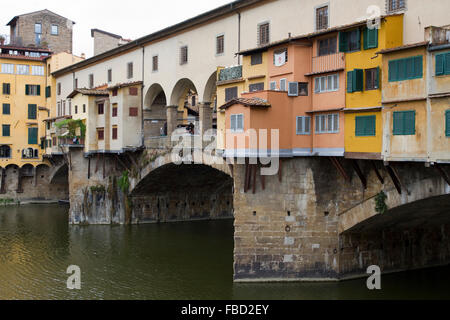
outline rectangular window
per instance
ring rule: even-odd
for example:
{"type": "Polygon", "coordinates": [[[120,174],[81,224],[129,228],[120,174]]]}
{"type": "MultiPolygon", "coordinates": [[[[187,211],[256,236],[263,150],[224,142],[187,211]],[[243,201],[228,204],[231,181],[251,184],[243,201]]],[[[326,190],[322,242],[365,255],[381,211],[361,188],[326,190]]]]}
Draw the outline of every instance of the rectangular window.
{"type": "Polygon", "coordinates": [[[138,94],[138,88],[134,87],[130,87],[129,90],[129,95],[132,96],[137,96],[138,94]]]}
{"type": "Polygon", "coordinates": [[[276,91],[277,87],[277,82],[275,81],[271,81],[270,84],[270,90],[272,91],[276,91]]]}
{"type": "Polygon", "coordinates": [[[319,134],[328,133],[338,133],[339,131],[339,114],[329,114],[327,115],[316,115],[315,120],[316,118],[315,127],[315,133],[319,134]]]}
{"type": "Polygon", "coordinates": [[[218,54],[219,55],[224,53],[224,35],[221,35],[216,37],[216,54],[218,54]]]}
{"type": "Polygon", "coordinates": [[[118,128],[117,126],[113,126],[112,129],[112,140],[117,140],[118,138],[118,128]]]}
{"type": "Polygon", "coordinates": [[[137,117],[138,115],[138,108],[136,107],[130,107],[129,110],[129,116],[132,117],[137,117]]]}
{"type": "Polygon", "coordinates": [[[251,65],[257,65],[262,64],[262,53],[256,53],[251,55],[251,65]]]}
{"type": "Polygon", "coordinates": [[[297,124],[296,131],[297,135],[308,135],[312,132],[310,132],[311,121],[311,117],[307,116],[300,116],[298,117],[297,118],[297,124]]]}
{"type": "Polygon", "coordinates": [[[249,91],[252,92],[263,91],[264,89],[264,83],[262,82],[260,83],[250,84],[249,87],[249,91]]]}
{"type": "Polygon", "coordinates": [[[406,7],[405,0],[387,0],[387,8],[389,13],[405,9],[406,7]]]}
{"type": "Polygon", "coordinates": [[[83,104],[83,113],[86,113],[86,106],[87,105],[83,104]]]}
{"type": "Polygon", "coordinates": [[[59,34],[58,25],[52,25],[51,28],[51,34],[53,35],[57,35],[59,34]]]}
{"type": "Polygon", "coordinates": [[[58,83],[57,86],[57,95],[61,95],[61,83],[58,83]]]}
{"type": "Polygon", "coordinates": [[[375,136],[376,136],[376,116],[356,116],[355,119],[355,135],[360,137],[375,136]]]}
{"type": "Polygon", "coordinates": [[[3,83],[3,94],[6,95],[10,95],[10,91],[11,91],[10,87],[10,83],[3,83]]]}
{"type": "Polygon", "coordinates": [[[1,73],[6,74],[14,74],[14,65],[12,64],[1,64],[1,73]]]}
{"type": "Polygon", "coordinates": [[[188,47],[186,46],[182,46],[180,49],[180,65],[183,65],[188,63],[188,47]]]}
{"type": "Polygon", "coordinates": [[[323,39],[318,41],[318,56],[322,56],[334,54],[337,52],[337,40],[336,36],[331,38],[323,39]]]}
{"type": "Polygon", "coordinates": [[[299,96],[308,96],[309,93],[308,88],[308,83],[306,82],[299,82],[299,96]]]}
{"type": "Polygon", "coordinates": [[[158,55],[156,55],[152,57],[152,71],[154,72],[158,71],[159,67],[159,63],[158,59],[159,61],[158,55]]]}
{"type": "Polygon", "coordinates": [[[356,69],[347,73],[347,91],[348,93],[357,92],[361,92],[363,91],[364,83],[364,70],[360,69],[356,69]]]}
{"type": "Polygon", "coordinates": [[[366,50],[376,48],[378,47],[378,29],[376,28],[371,29],[367,28],[364,29],[363,37],[363,41],[364,49],[366,50]]]}
{"type": "Polygon", "coordinates": [[[411,111],[402,111],[394,112],[393,115],[393,127],[394,125],[393,134],[396,135],[415,135],[416,130],[415,129],[415,111],[413,110],[411,111]]]}
{"type": "Polygon", "coordinates": [[[42,24],[40,23],[35,23],[35,33],[38,34],[42,34],[42,24]]]}
{"type": "Polygon", "coordinates": [[[436,76],[445,75],[450,75],[450,52],[446,52],[448,53],[437,54],[435,60],[436,58],[436,64],[435,68],[436,72],[436,76]]]}
{"type": "Polygon", "coordinates": [[[423,56],[415,56],[417,57],[412,57],[393,60],[389,61],[389,73],[388,77],[390,82],[418,79],[423,78],[423,56]]]}
{"type": "Polygon", "coordinates": [[[37,145],[38,143],[38,128],[28,128],[28,144],[31,145],[37,145]]]}
{"type": "Polygon", "coordinates": [[[108,69],[107,74],[108,82],[111,83],[112,81],[112,69],[108,69]]]}
{"type": "Polygon", "coordinates": [[[98,111],[98,115],[103,115],[104,113],[104,105],[105,104],[101,103],[97,105],[98,111]]]}
{"type": "Polygon", "coordinates": [[[377,68],[367,69],[365,71],[365,77],[366,81],[365,86],[365,90],[375,90],[379,89],[379,79],[380,69],[378,66],[377,68]]]}
{"type": "Polygon", "coordinates": [[[112,96],[117,96],[118,94],[118,89],[113,89],[112,92],[112,96]]]}
{"type": "Polygon", "coordinates": [[[78,114],[78,107],[76,104],[74,107],[74,113],[77,114],[78,114]]]}
{"type": "Polygon", "coordinates": [[[339,74],[332,74],[332,75],[317,77],[314,80],[315,89],[314,90],[315,93],[320,93],[338,91],[339,89],[339,74]]]}
{"type": "Polygon", "coordinates": [[[37,105],[35,104],[29,104],[28,107],[28,119],[32,120],[36,120],[37,118],[37,105]]]}
{"type": "Polygon", "coordinates": [[[97,128],[97,137],[99,141],[103,141],[104,139],[104,128],[97,128]]]}
{"type": "Polygon", "coordinates": [[[317,8],[316,11],[316,31],[323,30],[328,28],[328,6],[322,6],[324,7],[317,8]]]}
{"type": "Polygon", "coordinates": [[[76,79],[78,78],[74,79],[74,87],[73,88],[74,90],[78,88],[78,79],[76,79]]]}
{"type": "Polygon", "coordinates": [[[27,95],[36,96],[40,96],[40,85],[26,85],[25,88],[25,94],[27,95]]]}
{"type": "Polygon", "coordinates": [[[46,98],[50,98],[51,96],[51,86],[47,86],[46,89],[46,98]]]}
{"type": "Polygon", "coordinates": [[[94,76],[95,75],[91,74],[89,76],[89,88],[93,88],[94,86],[94,76]]]}
{"type": "Polygon", "coordinates": [[[16,67],[17,73],[19,75],[29,75],[29,71],[30,71],[29,65],[17,65],[17,69],[16,67]]]}
{"type": "Polygon", "coordinates": [[[342,52],[350,52],[357,51],[361,50],[361,34],[360,29],[356,29],[351,31],[345,32],[340,32],[339,35],[339,51],[342,52]]]}
{"type": "Polygon", "coordinates": [[[446,124],[445,127],[446,133],[446,137],[450,137],[450,109],[445,112],[445,120],[446,124]]]}
{"type": "Polygon", "coordinates": [[[117,104],[113,104],[112,107],[112,117],[117,117],[118,115],[118,106],[117,104]]]}
{"type": "Polygon", "coordinates": [[[280,80],[280,91],[287,91],[286,85],[287,83],[287,79],[284,78],[280,80]]]}
{"type": "Polygon", "coordinates": [[[225,98],[226,102],[230,101],[237,98],[238,96],[238,88],[236,87],[232,87],[230,88],[226,88],[225,91],[225,98]]]}
{"type": "Polygon", "coordinates": [[[44,70],[44,66],[34,66],[30,67],[32,68],[32,75],[39,76],[43,76],[45,75],[44,70]]]}
{"type": "Polygon", "coordinates": [[[263,23],[258,25],[258,44],[260,45],[264,45],[269,44],[270,40],[270,25],[267,21],[267,23],[263,23]]]}
{"type": "Polygon", "coordinates": [[[240,114],[236,115],[231,115],[231,131],[234,132],[243,132],[244,130],[244,118],[243,114],[240,114]]]}
{"type": "Polygon", "coordinates": [[[10,104],[3,104],[2,109],[3,116],[4,115],[10,115],[10,104]]]}
{"type": "Polygon", "coordinates": [[[288,61],[288,52],[287,48],[279,50],[278,50],[274,52],[273,61],[274,66],[280,67],[281,66],[285,65],[288,61]]]}
{"type": "Polygon", "coordinates": [[[127,78],[129,79],[133,78],[133,63],[131,62],[127,64],[127,78]]]}
{"type": "Polygon", "coordinates": [[[10,135],[10,125],[2,125],[2,136],[5,137],[9,137],[10,135]]]}

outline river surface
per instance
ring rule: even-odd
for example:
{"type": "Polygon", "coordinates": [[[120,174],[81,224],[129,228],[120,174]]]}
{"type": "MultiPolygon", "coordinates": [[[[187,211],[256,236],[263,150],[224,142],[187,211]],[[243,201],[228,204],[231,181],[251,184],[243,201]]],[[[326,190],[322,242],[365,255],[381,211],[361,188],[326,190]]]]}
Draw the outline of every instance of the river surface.
{"type": "Polygon", "coordinates": [[[209,300],[222,299],[411,299],[450,299],[450,267],[432,269],[382,276],[382,291],[375,292],[367,290],[365,279],[335,283],[233,284],[233,221],[192,222],[169,224],[133,226],[95,226],[81,227],[68,225],[68,208],[54,205],[34,205],[18,207],[0,207],[0,299],[143,299],[147,300],[169,299],[205,299],[209,300]],[[71,264],[81,267],[82,290],[71,291],[66,288],[67,275],[66,270],[71,264]]]}

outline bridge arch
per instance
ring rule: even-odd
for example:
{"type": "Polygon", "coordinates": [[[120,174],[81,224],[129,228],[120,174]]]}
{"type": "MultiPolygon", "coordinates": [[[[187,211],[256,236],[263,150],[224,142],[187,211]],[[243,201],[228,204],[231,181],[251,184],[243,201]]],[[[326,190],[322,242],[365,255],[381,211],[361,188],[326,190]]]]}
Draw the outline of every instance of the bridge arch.
{"type": "Polygon", "coordinates": [[[215,101],[217,90],[217,72],[215,71],[208,79],[204,87],[203,102],[207,102],[211,103],[215,101]]]}
{"type": "Polygon", "coordinates": [[[149,88],[145,96],[144,103],[144,109],[148,109],[151,110],[156,101],[156,105],[157,104],[167,103],[166,95],[162,86],[158,83],[153,83],[149,88]]]}
{"type": "Polygon", "coordinates": [[[180,107],[184,105],[184,101],[189,91],[191,91],[195,93],[198,93],[197,89],[194,83],[190,79],[186,78],[182,78],[176,83],[172,91],[170,101],[170,105],[176,106],[175,105],[180,107]]]}

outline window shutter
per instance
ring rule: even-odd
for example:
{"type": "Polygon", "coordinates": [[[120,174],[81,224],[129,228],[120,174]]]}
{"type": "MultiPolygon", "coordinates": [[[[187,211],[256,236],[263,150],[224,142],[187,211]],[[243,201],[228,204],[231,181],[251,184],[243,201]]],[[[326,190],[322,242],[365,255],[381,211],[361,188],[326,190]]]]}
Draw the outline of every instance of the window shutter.
{"type": "Polygon", "coordinates": [[[348,34],[345,32],[340,32],[339,35],[339,51],[342,52],[347,52],[348,50],[348,43],[349,45],[348,38],[348,34]]]}
{"type": "Polygon", "coordinates": [[[423,76],[423,56],[413,57],[414,61],[414,71],[415,77],[420,78],[424,77],[423,76]]]}
{"type": "Polygon", "coordinates": [[[401,112],[394,112],[393,115],[393,134],[396,135],[401,135],[403,132],[404,131],[403,126],[403,117],[401,112]]]}
{"type": "Polygon", "coordinates": [[[354,73],[353,71],[349,71],[347,74],[347,92],[350,93],[354,92],[353,83],[354,73]]]}
{"type": "Polygon", "coordinates": [[[404,134],[411,135],[415,135],[415,111],[408,111],[403,115],[405,116],[404,121],[405,119],[404,130],[404,134]]]}
{"type": "Polygon", "coordinates": [[[37,138],[38,132],[38,128],[29,128],[28,131],[28,144],[33,145],[38,144],[37,138]]]}
{"type": "Polygon", "coordinates": [[[358,136],[364,136],[364,128],[365,124],[364,121],[364,117],[356,117],[355,120],[355,135],[358,136]]]}
{"type": "Polygon", "coordinates": [[[357,41],[356,50],[361,50],[361,31],[358,27],[358,29],[356,29],[356,35],[357,41]]]}
{"type": "Polygon", "coordinates": [[[367,28],[365,28],[363,32],[363,46],[364,50],[370,49],[369,48],[369,29],[367,28]]]}
{"type": "Polygon", "coordinates": [[[403,80],[407,78],[407,63],[406,59],[403,59],[398,61],[398,80],[403,80]]]}
{"type": "Polygon", "coordinates": [[[28,107],[28,119],[36,119],[37,117],[37,105],[33,104],[29,104],[28,107]]]}
{"type": "Polygon", "coordinates": [[[446,55],[442,54],[438,54],[440,55],[436,55],[436,74],[437,76],[442,75],[445,73],[445,65],[446,65],[445,61],[446,55]]]}
{"type": "Polygon", "coordinates": [[[389,68],[388,72],[389,72],[388,78],[389,76],[389,82],[396,81],[397,75],[397,65],[396,61],[389,61],[389,68]]]}
{"type": "Polygon", "coordinates": [[[377,67],[375,72],[374,87],[378,89],[380,89],[381,88],[380,83],[380,71],[381,71],[380,67],[377,67]]]}
{"type": "Polygon", "coordinates": [[[363,38],[364,48],[365,50],[370,49],[377,48],[378,46],[378,29],[376,28],[372,29],[366,28],[364,29],[363,38]]]}
{"type": "Polygon", "coordinates": [[[450,52],[448,53],[447,54],[446,52],[444,61],[445,65],[444,70],[445,74],[450,75],[450,52]]]}
{"type": "Polygon", "coordinates": [[[232,115],[231,118],[231,123],[230,127],[232,131],[236,131],[236,121],[237,117],[236,115],[232,115]]]}
{"type": "Polygon", "coordinates": [[[354,80],[356,80],[355,82],[354,91],[363,91],[364,81],[364,73],[362,69],[356,69],[354,70],[355,74],[354,80]]]}
{"type": "Polygon", "coordinates": [[[446,110],[445,115],[445,133],[446,137],[450,137],[450,109],[448,110],[446,110]]]}
{"type": "Polygon", "coordinates": [[[30,95],[30,86],[28,85],[26,85],[25,92],[26,95],[30,95]]]}
{"type": "Polygon", "coordinates": [[[289,82],[288,87],[288,96],[295,97],[299,95],[299,83],[297,82],[289,82]]]}
{"type": "Polygon", "coordinates": [[[37,85],[37,95],[40,96],[41,94],[41,86],[39,85],[37,85]]]}
{"type": "Polygon", "coordinates": [[[303,120],[304,122],[304,117],[297,117],[297,134],[302,134],[304,131],[303,120]]]}

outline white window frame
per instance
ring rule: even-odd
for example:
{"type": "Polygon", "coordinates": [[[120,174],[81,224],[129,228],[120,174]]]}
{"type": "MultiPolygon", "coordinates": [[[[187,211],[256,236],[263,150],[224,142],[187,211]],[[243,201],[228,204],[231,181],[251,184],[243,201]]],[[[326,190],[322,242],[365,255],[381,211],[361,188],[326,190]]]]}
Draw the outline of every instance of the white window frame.
{"type": "Polygon", "coordinates": [[[17,75],[29,75],[30,73],[30,66],[28,65],[17,65],[16,71],[17,73],[17,75]],[[26,73],[25,71],[26,68],[26,73]]]}
{"type": "Polygon", "coordinates": [[[315,133],[318,134],[335,134],[340,132],[340,117],[339,113],[335,113],[331,114],[324,114],[316,115],[315,118],[315,133]],[[330,126],[330,117],[331,119],[331,129],[330,126]],[[336,123],[336,128],[335,126],[336,123]]]}
{"type": "Polygon", "coordinates": [[[1,73],[4,74],[14,74],[14,64],[1,64],[1,73]]]}
{"type": "Polygon", "coordinates": [[[277,81],[271,81],[269,87],[270,90],[272,91],[276,91],[277,89],[277,81]]]}
{"type": "Polygon", "coordinates": [[[297,116],[296,119],[296,134],[299,135],[310,135],[311,133],[311,117],[309,116],[297,116]],[[299,125],[298,127],[299,121],[299,119],[302,119],[302,131],[299,131],[299,125]],[[305,131],[305,124],[308,123],[308,126],[309,130],[307,131],[305,131]]]}
{"type": "Polygon", "coordinates": [[[234,114],[230,116],[230,126],[231,132],[236,133],[243,133],[244,131],[244,114],[234,114]],[[239,122],[238,121],[240,117],[242,121],[241,126],[242,127],[238,127],[239,122]],[[233,125],[234,123],[234,127],[233,125]]]}
{"type": "Polygon", "coordinates": [[[45,71],[44,66],[34,66],[32,65],[31,67],[32,71],[32,75],[37,76],[43,76],[45,75],[45,71]]]}
{"type": "Polygon", "coordinates": [[[316,77],[314,79],[314,93],[318,94],[322,93],[333,92],[339,91],[340,84],[339,73],[329,75],[316,77]],[[337,87],[330,89],[328,89],[328,85],[330,78],[334,81],[333,78],[336,77],[337,79],[337,87]],[[326,89],[322,90],[322,83],[324,78],[325,80],[325,85],[324,83],[325,88],[326,89]],[[319,84],[319,88],[317,88],[317,84],[319,84]]]}
{"type": "Polygon", "coordinates": [[[51,35],[59,35],[59,26],[55,24],[52,24],[51,27],[51,35]],[[56,34],[54,31],[54,27],[56,27],[56,34]]]}
{"type": "Polygon", "coordinates": [[[287,92],[287,80],[286,78],[282,78],[281,80],[280,78],[280,91],[287,92]],[[284,88],[283,90],[282,84],[284,81],[284,88]]]}

